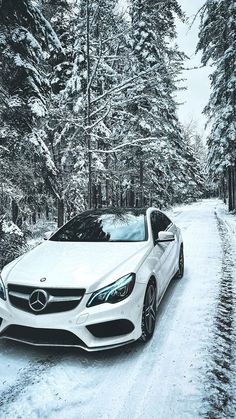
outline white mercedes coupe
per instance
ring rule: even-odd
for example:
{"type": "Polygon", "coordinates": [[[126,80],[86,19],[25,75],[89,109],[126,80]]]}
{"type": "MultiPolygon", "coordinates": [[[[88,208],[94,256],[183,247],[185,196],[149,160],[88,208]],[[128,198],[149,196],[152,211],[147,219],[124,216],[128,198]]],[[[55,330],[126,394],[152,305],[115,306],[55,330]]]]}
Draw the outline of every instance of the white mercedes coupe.
{"type": "Polygon", "coordinates": [[[99,209],[86,211],[73,218],[37,247],[5,266],[1,273],[0,286],[0,337],[35,345],[52,346],[75,346],[90,351],[112,348],[132,342],[139,339],[146,342],[152,337],[155,328],[157,308],[172,278],[182,278],[184,270],[183,242],[180,229],[174,225],[166,215],[156,208],[140,209],[121,209],[99,209]]]}

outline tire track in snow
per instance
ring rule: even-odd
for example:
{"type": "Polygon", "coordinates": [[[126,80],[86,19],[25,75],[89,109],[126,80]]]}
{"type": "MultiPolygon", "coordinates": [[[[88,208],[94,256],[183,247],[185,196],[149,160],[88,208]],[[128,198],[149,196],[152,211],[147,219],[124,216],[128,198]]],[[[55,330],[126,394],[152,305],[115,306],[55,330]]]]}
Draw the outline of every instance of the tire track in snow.
{"type": "Polygon", "coordinates": [[[234,358],[235,350],[235,341],[236,335],[234,317],[234,310],[236,299],[233,282],[236,270],[235,255],[228,232],[222,220],[216,215],[219,232],[222,243],[222,271],[221,280],[219,286],[219,292],[213,324],[212,344],[209,355],[210,363],[206,376],[207,381],[206,386],[206,392],[207,396],[204,401],[206,408],[204,412],[204,416],[208,419],[236,418],[236,400],[234,384],[236,371],[234,358]]]}
{"type": "Polygon", "coordinates": [[[2,418],[7,417],[7,413],[12,414],[11,409],[11,404],[21,397],[22,394],[26,393],[29,387],[35,384],[40,382],[45,373],[47,373],[48,369],[56,365],[60,360],[58,356],[52,355],[48,355],[43,358],[30,361],[27,366],[18,372],[17,377],[15,383],[11,385],[3,391],[0,395],[0,417],[2,418]]]}

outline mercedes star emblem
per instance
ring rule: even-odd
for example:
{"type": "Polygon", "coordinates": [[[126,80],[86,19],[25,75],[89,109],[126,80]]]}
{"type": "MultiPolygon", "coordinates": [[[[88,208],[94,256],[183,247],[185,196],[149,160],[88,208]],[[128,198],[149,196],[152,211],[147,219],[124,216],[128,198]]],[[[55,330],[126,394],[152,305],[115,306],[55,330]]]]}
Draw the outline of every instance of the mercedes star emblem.
{"type": "Polygon", "coordinates": [[[33,291],[30,296],[29,299],[29,305],[32,310],[36,312],[39,312],[43,310],[47,305],[49,297],[47,292],[43,290],[40,289],[36,289],[38,290],[33,291]]]}

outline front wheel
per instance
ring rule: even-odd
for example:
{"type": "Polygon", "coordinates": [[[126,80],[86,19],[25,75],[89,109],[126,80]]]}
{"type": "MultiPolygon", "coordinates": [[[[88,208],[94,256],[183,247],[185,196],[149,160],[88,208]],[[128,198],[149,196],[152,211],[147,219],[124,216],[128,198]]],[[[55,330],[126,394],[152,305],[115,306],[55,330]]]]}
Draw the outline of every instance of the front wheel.
{"type": "Polygon", "coordinates": [[[143,342],[147,342],[152,336],[154,332],[156,320],[156,285],[154,280],[150,280],[147,287],[144,300],[142,316],[142,332],[141,339],[143,342]]]}

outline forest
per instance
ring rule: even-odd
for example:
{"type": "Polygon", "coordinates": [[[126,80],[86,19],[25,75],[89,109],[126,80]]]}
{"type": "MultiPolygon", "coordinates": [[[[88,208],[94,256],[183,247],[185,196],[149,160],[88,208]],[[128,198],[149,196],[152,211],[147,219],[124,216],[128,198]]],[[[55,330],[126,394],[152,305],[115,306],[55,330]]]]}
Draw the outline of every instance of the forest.
{"type": "Polygon", "coordinates": [[[202,65],[212,64],[211,95],[204,111],[211,127],[206,151],[201,136],[188,126],[183,126],[177,115],[178,103],[175,92],[184,87],[183,71],[187,58],[177,45],[176,19],[185,21],[186,17],[177,0],[130,0],[128,10],[124,13],[118,0],[0,0],[0,245],[0,267],[21,253],[30,235],[31,229],[39,220],[53,220],[60,226],[77,212],[85,209],[113,206],[143,207],[152,205],[162,208],[218,194],[227,202],[230,211],[236,210],[236,65],[235,61],[236,39],[236,5],[234,0],[207,0],[199,12],[201,20],[197,50],[202,52],[202,65]]]}

